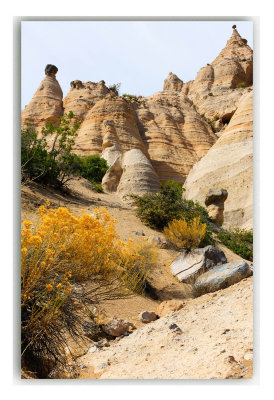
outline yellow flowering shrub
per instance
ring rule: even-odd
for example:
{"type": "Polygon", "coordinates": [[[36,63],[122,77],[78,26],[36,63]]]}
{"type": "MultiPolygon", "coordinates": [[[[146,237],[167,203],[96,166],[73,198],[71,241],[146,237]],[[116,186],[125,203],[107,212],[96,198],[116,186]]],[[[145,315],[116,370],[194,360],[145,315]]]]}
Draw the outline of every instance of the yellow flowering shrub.
{"type": "Polygon", "coordinates": [[[150,243],[138,240],[135,244],[131,239],[127,242],[121,241],[115,229],[115,220],[111,218],[104,208],[96,209],[92,215],[84,214],[77,216],[72,215],[67,208],[61,207],[52,210],[48,203],[38,209],[38,221],[34,226],[30,220],[22,223],[21,242],[21,295],[22,317],[22,352],[26,355],[42,352],[48,349],[55,355],[63,352],[62,346],[64,329],[73,334],[80,335],[81,317],[75,304],[81,302],[87,304],[97,302],[100,298],[105,299],[128,295],[130,291],[143,292],[149,267],[155,260],[156,254],[150,243]]]}
{"type": "Polygon", "coordinates": [[[200,217],[194,219],[188,223],[185,219],[174,220],[168,224],[168,227],[164,228],[164,233],[167,239],[172,243],[178,248],[182,248],[188,251],[193,248],[197,248],[205,236],[206,232],[206,224],[200,223],[200,217]]]}

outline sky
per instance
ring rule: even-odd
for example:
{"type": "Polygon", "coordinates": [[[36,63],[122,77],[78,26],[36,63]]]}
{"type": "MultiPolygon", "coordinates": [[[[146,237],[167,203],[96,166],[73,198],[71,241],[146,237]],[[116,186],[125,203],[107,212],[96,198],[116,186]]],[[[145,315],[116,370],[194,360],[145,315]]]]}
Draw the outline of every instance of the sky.
{"type": "Polygon", "coordinates": [[[28,104],[44,76],[44,69],[47,64],[55,64],[58,68],[57,78],[65,96],[70,89],[70,81],[76,80],[97,82],[103,80],[109,85],[120,82],[120,94],[126,93],[136,95],[148,96],[162,90],[164,80],[170,71],[174,73],[185,82],[195,79],[196,75],[200,68],[213,61],[225,46],[232,33],[232,25],[236,23],[238,31],[242,37],[247,39],[249,46],[253,49],[253,24],[249,21],[230,21],[21,21],[21,108],[28,104]]]}

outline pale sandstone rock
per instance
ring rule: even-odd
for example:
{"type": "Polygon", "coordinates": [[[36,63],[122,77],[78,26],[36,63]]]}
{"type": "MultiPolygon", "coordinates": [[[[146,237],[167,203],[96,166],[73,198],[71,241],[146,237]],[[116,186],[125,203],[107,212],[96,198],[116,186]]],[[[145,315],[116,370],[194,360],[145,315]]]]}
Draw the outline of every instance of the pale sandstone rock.
{"type": "Polygon", "coordinates": [[[194,287],[193,293],[195,297],[197,297],[210,292],[214,292],[218,290],[226,288],[252,275],[252,271],[248,263],[244,261],[233,263],[228,263],[215,267],[203,274],[199,276],[195,282],[194,287]]]}
{"type": "Polygon", "coordinates": [[[176,75],[171,72],[170,72],[168,76],[165,80],[164,82],[163,91],[174,91],[179,92],[182,90],[183,86],[183,81],[176,76],[178,75],[176,75]]]}
{"type": "Polygon", "coordinates": [[[102,180],[102,186],[104,191],[109,193],[114,192],[116,192],[118,186],[123,172],[121,161],[121,156],[120,156],[107,171],[102,180]]]}
{"type": "Polygon", "coordinates": [[[140,149],[134,149],[123,152],[113,119],[104,121],[105,130],[103,138],[103,148],[102,157],[105,158],[110,166],[102,181],[102,186],[106,192],[112,192],[117,191],[121,196],[141,194],[157,192],[160,186],[159,179],[150,162],[140,149]]]}
{"type": "Polygon", "coordinates": [[[226,263],[227,261],[226,257],[223,251],[211,245],[201,248],[195,249],[187,253],[188,252],[181,253],[177,258],[170,266],[171,271],[173,275],[177,277],[179,281],[186,283],[193,283],[197,278],[200,275],[206,271],[218,265],[226,263]]]}
{"type": "Polygon", "coordinates": [[[252,228],[252,211],[253,187],[252,183],[253,175],[252,171],[253,153],[253,92],[248,92],[241,100],[238,108],[224,132],[215,144],[210,150],[192,169],[189,174],[184,186],[186,190],[184,196],[188,199],[195,200],[204,205],[207,192],[210,188],[219,187],[226,189],[229,195],[225,203],[224,210],[224,227],[236,227],[248,229],[252,228]]]}
{"type": "Polygon", "coordinates": [[[145,144],[152,164],[161,181],[175,180],[183,183],[191,168],[211,147],[218,138],[212,131],[210,127],[205,121],[197,112],[188,97],[182,93],[170,92],[159,92],[151,96],[143,99],[142,103],[136,105],[136,111],[140,133],[145,144]]]}
{"type": "Polygon", "coordinates": [[[96,103],[104,98],[109,93],[109,89],[105,85],[104,80],[97,83],[93,82],[83,82],[79,80],[71,81],[71,89],[67,95],[64,99],[63,103],[65,113],[72,111],[76,119],[81,122],[84,120],[86,115],[89,111],[96,103]]]}
{"type": "Polygon", "coordinates": [[[160,187],[160,182],[158,177],[149,160],[140,149],[133,149],[126,152],[122,155],[121,164],[123,172],[117,189],[117,193],[122,196],[127,195],[143,195],[147,193],[151,193],[158,192],[160,187]]]}
{"type": "MultiPolygon", "coordinates": [[[[149,97],[130,102],[127,101],[108,89],[103,82],[95,83],[76,80],[71,83],[71,89],[64,101],[64,108],[65,112],[73,111],[76,120],[81,123],[73,151],[79,155],[103,154],[111,166],[114,164],[120,152],[124,153],[133,149],[139,149],[151,163],[160,180],[164,182],[172,179],[183,183],[190,169],[211,147],[217,139],[211,128],[201,116],[197,113],[193,104],[186,95],[177,91],[164,91],[149,97]],[[104,121],[114,121],[114,128],[109,125],[105,126],[104,121]],[[116,139],[113,143],[113,133],[116,139]]],[[[115,175],[112,170],[107,174],[115,176],[122,166],[121,162],[115,165],[115,175]]],[[[62,99],[60,98],[60,111],[55,117],[55,121],[62,113],[62,99]]],[[[108,190],[116,190],[117,182],[108,190]]],[[[177,79],[177,89],[179,90],[181,80],[177,79]]],[[[55,79],[50,76],[45,79],[55,79]]]]}
{"type": "Polygon", "coordinates": [[[117,159],[121,157],[123,152],[122,149],[117,133],[114,122],[113,120],[107,120],[105,121],[104,122],[104,128],[102,149],[103,149],[101,156],[106,160],[109,166],[111,166],[115,163],[117,159]]]}
{"type": "Polygon", "coordinates": [[[47,121],[50,121],[54,123],[57,122],[61,115],[63,115],[63,107],[62,103],[63,93],[61,88],[55,76],[58,70],[57,67],[51,65],[52,69],[47,69],[48,65],[45,71],[46,75],[40,84],[32,99],[22,112],[21,119],[21,123],[23,127],[29,123],[36,127],[39,131],[43,126],[44,127],[47,121]]]}
{"type": "Polygon", "coordinates": [[[228,123],[237,107],[238,103],[242,95],[246,93],[247,89],[236,87],[239,85],[244,85],[248,86],[252,85],[253,79],[253,51],[247,44],[246,40],[241,37],[235,28],[225,47],[211,64],[208,64],[199,71],[194,81],[191,85],[187,93],[189,97],[195,104],[200,114],[211,120],[217,115],[228,123]]]}
{"type": "Polygon", "coordinates": [[[171,299],[173,300],[167,300],[162,302],[158,307],[156,312],[159,317],[162,317],[172,312],[177,311],[183,308],[185,304],[185,302],[175,299],[171,299]]]}
{"type": "Polygon", "coordinates": [[[209,190],[206,197],[205,202],[209,215],[213,220],[213,221],[219,225],[222,225],[223,223],[224,203],[227,198],[228,194],[226,190],[218,188],[214,188],[209,190]]]}
{"type": "Polygon", "coordinates": [[[100,154],[102,150],[103,140],[105,133],[105,129],[104,122],[108,120],[113,120],[121,148],[124,151],[137,148],[146,152],[145,147],[140,135],[137,125],[134,111],[129,103],[125,100],[116,96],[115,94],[109,94],[94,105],[86,115],[85,118],[78,131],[78,136],[76,139],[74,151],[83,155],[100,154]]]}

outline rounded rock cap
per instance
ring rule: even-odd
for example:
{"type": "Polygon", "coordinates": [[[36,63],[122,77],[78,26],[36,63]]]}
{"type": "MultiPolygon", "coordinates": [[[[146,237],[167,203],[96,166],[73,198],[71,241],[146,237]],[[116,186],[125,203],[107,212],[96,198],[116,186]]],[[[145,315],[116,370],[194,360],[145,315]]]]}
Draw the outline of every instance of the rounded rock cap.
{"type": "Polygon", "coordinates": [[[45,74],[49,76],[55,76],[58,71],[58,69],[55,65],[49,64],[47,64],[45,68],[45,74]]]}
{"type": "Polygon", "coordinates": [[[205,205],[208,206],[214,203],[218,202],[223,202],[227,199],[228,195],[228,193],[225,189],[219,188],[211,188],[213,189],[209,189],[208,193],[207,193],[205,201],[205,205]]]}

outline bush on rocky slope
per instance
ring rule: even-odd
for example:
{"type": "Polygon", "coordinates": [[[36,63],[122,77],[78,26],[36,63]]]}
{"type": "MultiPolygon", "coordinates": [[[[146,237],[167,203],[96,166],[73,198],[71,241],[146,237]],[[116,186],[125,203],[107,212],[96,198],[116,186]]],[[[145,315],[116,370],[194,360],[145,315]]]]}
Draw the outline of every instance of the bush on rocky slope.
{"type": "Polygon", "coordinates": [[[209,224],[210,220],[206,209],[196,202],[195,203],[191,200],[187,200],[182,198],[183,189],[181,184],[173,181],[168,181],[165,185],[161,185],[159,193],[142,196],[134,196],[134,200],[137,206],[137,214],[146,225],[158,230],[162,230],[169,225],[168,224],[174,220],[184,219],[188,222],[192,222],[194,218],[200,218],[201,223],[206,224],[206,232],[203,240],[201,243],[202,247],[213,243],[212,235],[212,231],[209,224]]]}
{"type": "Polygon", "coordinates": [[[35,368],[41,375],[42,365],[65,362],[64,357],[68,336],[78,339],[84,336],[84,326],[85,320],[89,314],[87,306],[102,300],[112,299],[127,296],[134,292],[140,293],[145,289],[147,273],[154,260],[154,248],[148,243],[121,242],[114,226],[115,222],[104,209],[95,210],[92,216],[86,214],[75,217],[65,208],[51,209],[46,206],[38,208],[38,221],[35,225],[28,221],[23,222],[21,246],[21,307],[22,319],[21,332],[22,360],[25,365],[35,368]]]}
{"type": "Polygon", "coordinates": [[[83,177],[89,180],[94,183],[94,185],[102,182],[102,179],[109,167],[106,160],[102,158],[97,154],[93,155],[83,157],[79,157],[79,169],[78,173],[83,177]]]}
{"type": "Polygon", "coordinates": [[[235,229],[230,231],[222,230],[217,234],[218,239],[226,246],[234,252],[242,257],[247,260],[253,261],[253,231],[251,230],[235,229]]]}
{"type": "Polygon", "coordinates": [[[197,248],[202,241],[205,236],[206,232],[206,224],[202,224],[200,221],[200,217],[197,218],[195,218],[190,222],[188,222],[184,219],[174,220],[168,224],[168,227],[165,227],[163,231],[167,239],[174,245],[179,249],[185,249],[187,252],[194,248],[197,248]]]}
{"type": "Polygon", "coordinates": [[[72,112],[61,117],[56,125],[48,121],[40,134],[29,124],[21,133],[21,161],[22,179],[29,179],[48,184],[57,184],[61,185],[67,181],[78,169],[78,157],[71,153],[79,125],[77,122],[71,122],[74,116],[72,112]],[[51,140],[51,144],[48,144],[49,137],[51,140]]]}
{"type": "Polygon", "coordinates": [[[47,122],[46,126],[39,135],[33,126],[29,125],[21,132],[21,158],[22,180],[28,179],[47,184],[61,186],[77,174],[91,181],[94,185],[95,190],[100,192],[102,189],[99,185],[108,168],[107,162],[98,155],[93,155],[82,157],[72,153],[72,150],[79,125],[77,122],[71,122],[74,116],[71,111],[60,118],[56,126],[52,122],[47,122]],[[50,138],[51,144],[48,143],[50,138]]]}

